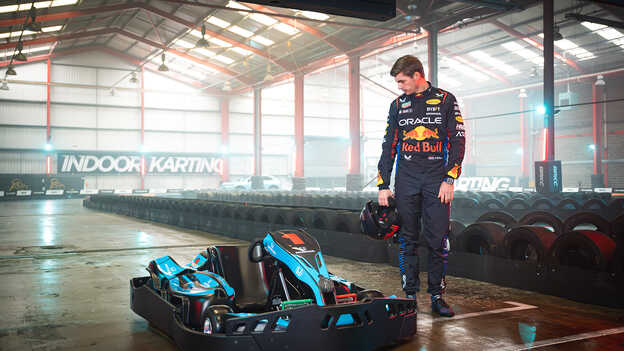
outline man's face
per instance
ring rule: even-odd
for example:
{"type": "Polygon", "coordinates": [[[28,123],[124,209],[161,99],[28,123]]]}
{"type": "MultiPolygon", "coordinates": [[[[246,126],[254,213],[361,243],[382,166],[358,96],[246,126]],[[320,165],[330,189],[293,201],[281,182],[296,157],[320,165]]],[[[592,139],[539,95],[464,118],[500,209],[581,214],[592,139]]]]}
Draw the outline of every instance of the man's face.
{"type": "Polygon", "coordinates": [[[416,92],[417,83],[419,78],[420,74],[416,72],[411,77],[402,73],[398,73],[394,78],[398,85],[398,88],[408,95],[416,92]]]}

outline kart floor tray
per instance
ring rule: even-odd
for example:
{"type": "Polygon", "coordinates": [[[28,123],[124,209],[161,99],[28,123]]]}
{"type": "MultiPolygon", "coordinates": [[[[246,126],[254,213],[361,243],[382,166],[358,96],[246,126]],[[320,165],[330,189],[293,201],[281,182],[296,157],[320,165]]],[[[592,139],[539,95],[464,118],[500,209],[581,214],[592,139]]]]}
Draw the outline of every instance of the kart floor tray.
{"type": "Polygon", "coordinates": [[[131,306],[133,311],[148,321],[153,326],[168,336],[184,351],[193,351],[204,349],[259,351],[274,350],[348,350],[371,351],[381,347],[407,341],[416,334],[417,315],[415,301],[404,299],[384,298],[376,299],[371,302],[325,306],[311,305],[294,309],[257,314],[249,317],[227,319],[224,334],[205,334],[186,327],[177,316],[175,311],[176,307],[163,299],[147,284],[149,277],[132,278],[130,282],[131,306]],[[337,321],[346,319],[352,322],[346,325],[337,321]]]}

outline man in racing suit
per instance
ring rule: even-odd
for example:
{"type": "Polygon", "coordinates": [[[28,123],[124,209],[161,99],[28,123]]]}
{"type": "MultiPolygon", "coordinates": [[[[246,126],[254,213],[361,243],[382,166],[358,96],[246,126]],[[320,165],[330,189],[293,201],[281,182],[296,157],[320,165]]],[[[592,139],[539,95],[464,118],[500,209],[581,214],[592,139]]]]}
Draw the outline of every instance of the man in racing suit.
{"type": "Polygon", "coordinates": [[[444,278],[448,253],[448,240],[450,208],[454,190],[454,181],[460,176],[465,146],[464,124],[456,99],[451,93],[435,87],[425,80],[421,62],[415,56],[407,55],[397,59],[391,70],[391,74],[404,94],[391,102],[378,170],[379,204],[387,207],[389,197],[395,196],[389,188],[392,169],[396,159],[396,171],[395,182],[396,204],[401,224],[400,235],[399,261],[403,288],[408,298],[414,298],[420,288],[418,246],[422,220],[422,230],[428,250],[428,287],[427,292],[431,294],[432,310],[440,315],[450,317],[454,315],[453,310],[441,297],[445,285],[444,278]]]}

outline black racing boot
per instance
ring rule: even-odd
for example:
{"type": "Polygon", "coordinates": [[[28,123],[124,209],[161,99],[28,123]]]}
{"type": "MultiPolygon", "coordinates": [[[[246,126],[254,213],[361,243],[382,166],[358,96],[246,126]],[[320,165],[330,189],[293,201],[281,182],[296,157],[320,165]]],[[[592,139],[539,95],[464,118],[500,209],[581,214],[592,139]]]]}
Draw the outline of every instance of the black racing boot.
{"type": "Polygon", "coordinates": [[[442,295],[433,295],[431,296],[432,306],[432,312],[444,317],[453,317],[455,314],[451,307],[447,304],[441,296],[442,295]]]}

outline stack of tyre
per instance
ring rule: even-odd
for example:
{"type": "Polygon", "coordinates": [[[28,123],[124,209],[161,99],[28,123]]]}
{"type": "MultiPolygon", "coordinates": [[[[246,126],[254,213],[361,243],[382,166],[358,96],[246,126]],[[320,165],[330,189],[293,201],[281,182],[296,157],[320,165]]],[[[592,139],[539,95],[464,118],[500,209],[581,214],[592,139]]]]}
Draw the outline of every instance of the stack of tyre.
{"type": "Polygon", "coordinates": [[[576,212],[563,219],[548,211],[530,211],[518,219],[505,211],[493,211],[484,213],[472,224],[464,228],[460,222],[454,222],[451,229],[451,234],[455,250],[480,255],[491,255],[514,260],[527,261],[542,265],[571,266],[589,270],[610,272],[621,276],[624,271],[624,213],[612,220],[608,220],[598,213],[589,211],[576,212]]]}

